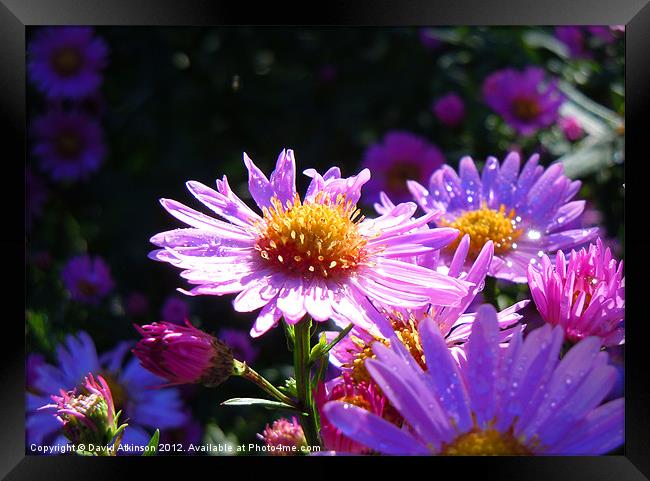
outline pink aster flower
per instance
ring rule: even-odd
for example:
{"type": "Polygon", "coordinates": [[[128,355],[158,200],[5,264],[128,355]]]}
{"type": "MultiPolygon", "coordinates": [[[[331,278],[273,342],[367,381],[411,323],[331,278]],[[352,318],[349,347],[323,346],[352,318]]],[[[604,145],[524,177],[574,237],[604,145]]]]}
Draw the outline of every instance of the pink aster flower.
{"type": "Polygon", "coordinates": [[[372,172],[373,178],[368,182],[367,191],[367,199],[368,203],[378,200],[380,192],[384,192],[397,202],[410,201],[406,181],[412,179],[423,181],[430,176],[433,171],[446,162],[444,156],[435,144],[429,143],[426,139],[408,132],[398,131],[391,131],[385,135],[381,142],[371,145],[365,152],[362,162],[362,166],[372,172]]]}
{"type": "Polygon", "coordinates": [[[233,357],[229,347],[213,336],[201,330],[196,328],[186,321],[186,327],[168,322],[156,322],[147,325],[135,327],[143,337],[132,351],[145,369],[160,377],[167,379],[171,385],[178,384],[200,383],[210,387],[217,386],[227,379],[233,373],[233,357]]]}
{"type": "Polygon", "coordinates": [[[464,103],[461,97],[454,93],[450,93],[437,99],[433,104],[432,109],[437,119],[443,124],[450,127],[456,127],[461,124],[465,116],[465,108],[464,103]]]}
{"type": "Polygon", "coordinates": [[[316,397],[316,401],[321,418],[321,429],[320,433],[324,450],[339,453],[368,454],[372,451],[364,445],[354,441],[346,436],[330,422],[323,410],[324,405],[331,401],[339,401],[346,402],[372,413],[391,422],[397,423],[401,422],[401,417],[390,405],[375,383],[364,381],[355,381],[348,372],[324,384],[320,384],[316,397]]]}
{"type": "Polygon", "coordinates": [[[519,283],[526,283],[528,265],[537,263],[544,253],[575,247],[596,237],[598,228],[567,229],[572,222],[580,217],[585,207],[585,201],[571,201],[580,188],[580,181],[573,181],[563,174],[563,165],[557,162],[545,169],[538,164],[539,155],[532,155],[520,171],[520,156],[516,153],[510,153],[501,164],[495,157],[488,157],[480,175],[472,159],[468,157],[461,158],[458,175],[451,167],[445,165],[431,176],[428,189],[414,181],[408,181],[409,189],[420,206],[427,212],[440,212],[440,217],[433,220],[437,225],[453,227],[470,236],[471,241],[468,258],[474,260],[487,240],[494,242],[494,255],[487,275],[519,283]]]}
{"type": "Polygon", "coordinates": [[[295,416],[290,421],[285,418],[281,418],[273,422],[271,426],[267,424],[262,434],[257,434],[257,437],[265,443],[268,447],[272,448],[269,452],[273,455],[283,456],[299,454],[301,448],[306,447],[307,443],[302,428],[295,416]]]}
{"type": "Polygon", "coordinates": [[[583,248],[578,251],[572,250],[567,258],[561,250],[556,255],[555,266],[546,254],[542,257],[541,265],[528,267],[528,279],[532,297],[542,318],[551,325],[560,325],[570,341],[576,342],[587,336],[598,336],[606,347],[624,342],[625,290],[625,279],[623,275],[623,261],[618,262],[612,256],[610,249],[605,247],[599,237],[596,244],[591,244],[587,249],[583,248]]]}
{"type": "MultiPolygon", "coordinates": [[[[364,309],[366,316],[363,321],[359,320],[349,334],[330,351],[330,362],[351,376],[355,381],[369,381],[370,377],[365,367],[365,360],[373,356],[371,346],[372,342],[379,341],[387,345],[396,336],[404,343],[423,369],[427,369],[421,342],[418,333],[418,325],[426,319],[432,319],[444,337],[445,341],[455,357],[462,357],[463,345],[468,339],[476,314],[472,312],[465,312],[483,288],[486,276],[493,257],[493,244],[490,240],[484,245],[475,261],[464,271],[466,259],[470,246],[469,236],[465,235],[456,250],[449,266],[441,266],[439,270],[447,275],[473,283],[476,287],[469,291],[457,307],[449,307],[430,305],[425,308],[415,309],[388,308],[378,305],[376,310],[364,309]]],[[[512,327],[522,318],[517,312],[526,306],[529,301],[524,300],[498,313],[498,323],[501,330],[499,336],[502,342],[507,341],[518,327],[512,327]]],[[[338,333],[327,333],[328,337],[332,338],[338,333]]]]}
{"type": "Polygon", "coordinates": [[[564,96],[557,87],[558,79],[547,79],[544,69],[534,67],[529,67],[522,71],[509,68],[497,71],[488,76],[485,80],[482,87],[483,96],[486,104],[503,118],[507,124],[517,131],[521,135],[532,135],[539,129],[549,127],[557,120],[559,108],[564,101],[564,96]]]}
{"type": "Polygon", "coordinates": [[[453,358],[442,335],[431,319],[420,324],[419,332],[426,358],[435,368],[424,372],[402,343],[396,341],[387,347],[377,342],[373,346],[376,359],[366,360],[368,372],[404,420],[404,425],[400,428],[372,413],[345,401],[333,401],[325,405],[324,411],[329,421],[346,436],[376,452],[395,455],[594,455],[607,453],[623,444],[624,398],[602,403],[617,380],[616,369],[608,364],[608,354],[600,351],[599,338],[586,338],[576,345],[559,361],[563,337],[562,328],[547,325],[530,333],[524,341],[520,331],[515,333],[506,349],[500,348],[496,312],[491,305],[480,307],[466,348],[467,358],[460,364],[453,358]]]}
{"type": "Polygon", "coordinates": [[[468,291],[467,283],[410,263],[402,259],[434,251],[450,242],[458,233],[453,229],[434,229],[418,230],[433,218],[433,213],[412,220],[416,207],[413,203],[399,204],[391,212],[374,219],[364,219],[356,207],[363,185],[371,178],[368,169],[351,178],[341,178],[340,169],[333,167],[322,176],[312,169],[303,172],[312,180],[303,199],[297,194],[295,186],[296,168],[292,150],[283,150],[269,180],[244,153],[244,161],[249,171],[249,191],[263,214],[256,213],[233,193],[225,176],[217,182],[217,191],[195,181],[188,182],[187,187],[197,199],[228,222],[209,217],[173,200],[162,199],[161,203],[167,211],[191,227],[158,233],[150,241],[161,248],[150,253],[151,258],[169,263],[184,270],[180,275],[196,287],[180,291],[188,295],[220,295],[238,293],[232,305],[237,312],[261,310],[250,333],[254,337],[260,336],[276,325],[282,315],[290,324],[297,324],[307,313],[316,321],[323,322],[331,318],[344,320],[356,317],[360,298],[380,301],[386,304],[417,308],[432,302],[447,306],[456,305],[468,291]]]}

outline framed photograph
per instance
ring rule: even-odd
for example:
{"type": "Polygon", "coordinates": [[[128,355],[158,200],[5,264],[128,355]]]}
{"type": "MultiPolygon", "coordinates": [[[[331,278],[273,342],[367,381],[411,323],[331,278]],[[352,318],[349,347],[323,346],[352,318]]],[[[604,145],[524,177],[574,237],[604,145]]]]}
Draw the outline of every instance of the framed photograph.
{"type": "MultiPolygon", "coordinates": [[[[240,7],[220,2],[143,1],[138,3],[0,0],[2,122],[7,139],[3,239],[8,278],[25,280],[22,300],[11,287],[3,291],[8,312],[2,366],[3,444],[0,474],[9,480],[122,479],[140,462],[155,476],[171,463],[235,463],[248,458],[265,470],[276,456],[302,463],[425,463],[425,469],[476,469],[500,479],[643,480],[650,477],[650,378],[644,346],[644,315],[635,315],[626,334],[626,276],[632,274],[632,306],[642,306],[643,253],[633,254],[630,274],[626,253],[640,250],[645,234],[626,236],[628,208],[645,204],[640,166],[647,155],[647,133],[642,131],[649,98],[650,8],[644,0],[602,1],[436,2],[342,2],[310,8],[240,7]],[[625,159],[638,157],[631,182],[625,159]]],[[[629,223],[643,228],[644,210],[629,223]]]]}

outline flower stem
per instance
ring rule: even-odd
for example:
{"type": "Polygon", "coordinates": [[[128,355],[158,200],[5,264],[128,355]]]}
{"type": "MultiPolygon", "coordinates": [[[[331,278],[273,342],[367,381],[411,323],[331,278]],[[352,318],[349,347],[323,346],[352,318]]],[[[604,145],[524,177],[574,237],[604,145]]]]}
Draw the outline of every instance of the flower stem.
{"type": "Polygon", "coordinates": [[[294,350],[294,368],[298,401],[303,412],[308,414],[300,416],[300,421],[307,443],[311,446],[316,446],[320,445],[317,422],[316,412],[316,408],[313,397],[311,385],[311,372],[309,360],[311,349],[310,335],[311,319],[301,321],[294,326],[295,339],[294,350]]]}
{"type": "Polygon", "coordinates": [[[295,406],[295,402],[281,392],[266,379],[245,363],[235,360],[235,372],[239,375],[253,382],[266,392],[279,401],[292,406],[295,406]]]}

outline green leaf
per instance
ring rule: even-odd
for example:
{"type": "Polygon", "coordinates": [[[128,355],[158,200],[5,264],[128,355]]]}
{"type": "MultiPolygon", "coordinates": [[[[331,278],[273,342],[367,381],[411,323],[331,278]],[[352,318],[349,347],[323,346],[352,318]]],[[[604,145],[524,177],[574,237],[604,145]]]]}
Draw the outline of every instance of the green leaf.
{"type": "Polygon", "coordinates": [[[315,345],[310,354],[309,363],[314,363],[320,358],[325,355],[337,344],[343,339],[344,339],[354,326],[351,322],[346,328],[339,332],[336,338],[332,340],[328,345],[324,333],[321,337],[318,344],[315,345]]]}
{"type": "Polygon", "coordinates": [[[283,409],[296,410],[294,407],[288,404],[277,401],[273,401],[264,399],[256,398],[232,398],[221,403],[221,405],[232,406],[236,406],[259,405],[265,407],[269,409],[283,409]]]}
{"type": "Polygon", "coordinates": [[[156,455],[158,443],[159,443],[159,439],[160,433],[159,429],[156,429],[156,430],[149,442],[145,450],[142,455],[143,456],[152,456],[156,455]]]}

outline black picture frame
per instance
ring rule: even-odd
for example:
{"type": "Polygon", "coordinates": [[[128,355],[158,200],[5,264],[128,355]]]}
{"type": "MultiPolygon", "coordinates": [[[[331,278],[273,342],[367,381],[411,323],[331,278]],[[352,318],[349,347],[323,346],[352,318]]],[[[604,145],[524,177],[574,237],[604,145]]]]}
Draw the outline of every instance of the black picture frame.
{"type": "MultiPolygon", "coordinates": [[[[2,227],[0,241],[6,285],[1,291],[3,311],[3,341],[0,345],[0,475],[9,480],[125,479],[139,465],[145,468],[151,480],[174,464],[212,463],[211,458],[192,457],[182,458],[90,458],[66,456],[24,456],[24,397],[25,361],[23,324],[25,287],[23,258],[25,254],[24,214],[17,199],[24,198],[24,161],[26,152],[25,61],[25,27],[35,25],[317,25],[525,25],[626,24],[626,157],[633,164],[626,163],[626,214],[638,222],[626,224],[628,258],[634,260],[626,266],[626,277],[632,280],[626,297],[632,309],[626,335],[626,441],[623,455],[591,457],[525,457],[412,459],[427,476],[434,476],[438,469],[453,473],[456,478],[469,474],[472,467],[492,479],[513,480],[608,480],[617,481],[650,479],[650,381],[643,324],[648,321],[642,312],[644,272],[648,272],[642,234],[647,212],[634,215],[635,205],[643,205],[644,184],[640,165],[648,162],[648,136],[643,123],[650,103],[650,5],[647,0],[545,0],[412,0],[405,2],[382,0],[329,1],[316,5],[305,2],[299,5],[273,3],[256,5],[210,0],[142,0],[138,1],[114,0],[0,0],[0,124],[4,139],[2,153],[2,227]],[[23,306],[16,294],[22,290],[23,306]]],[[[226,463],[248,470],[255,463],[276,469],[288,469],[273,458],[229,458],[219,458],[218,467],[226,463]]],[[[292,460],[309,470],[316,463],[327,462],[332,470],[338,470],[351,459],[312,457],[292,460]]],[[[380,468],[395,459],[373,458],[372,464],[380,468]]]]}

